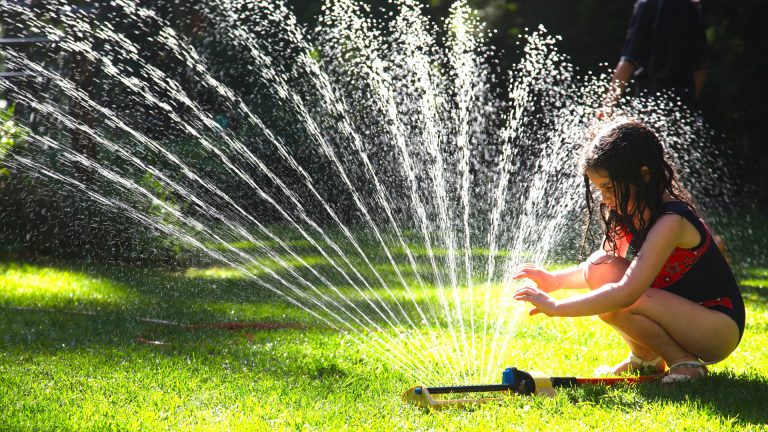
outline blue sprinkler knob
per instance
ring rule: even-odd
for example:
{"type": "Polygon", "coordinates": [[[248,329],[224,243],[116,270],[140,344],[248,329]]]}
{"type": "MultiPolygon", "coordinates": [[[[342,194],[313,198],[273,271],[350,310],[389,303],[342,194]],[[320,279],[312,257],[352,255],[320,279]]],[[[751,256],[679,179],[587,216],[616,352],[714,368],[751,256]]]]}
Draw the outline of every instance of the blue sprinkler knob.
{"type": "Polygon", "coordinates": [[[416,390],[414,391],[416,395],[421,395],[422,393],[422,387],[418,387],[414,389],[416,390]]]}
{"type": "Polygon", "coordinates": [[[505,385],[514,386],[515,384],[515,375],[517,371],[516,369],[517,368],[509,367],[503,371],[502,376],[502,384],[505,385]]]}

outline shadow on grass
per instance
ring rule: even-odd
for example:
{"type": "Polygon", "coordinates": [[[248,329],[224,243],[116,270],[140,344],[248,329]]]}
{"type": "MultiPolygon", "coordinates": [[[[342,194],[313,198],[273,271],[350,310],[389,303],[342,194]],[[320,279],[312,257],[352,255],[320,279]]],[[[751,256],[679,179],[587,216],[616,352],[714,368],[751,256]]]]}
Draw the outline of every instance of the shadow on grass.
{"type": "MultiPolygon", "coordinates": [[[[22,295],[14,297],[13,289],[4,300],[0,295],[0,326],[3,330],[0,345],[10,349],[22,349],[34,352],[73,348],[135,345],[137,338],[152,342],[179,338],[174,332],[182,334],[191,331],[184,326],[209,323],[254,322],[263,328],[251,328],[253,332],[277,330],[294,327],[323,331],[332,330],[330,326],[298,307],[287,302],[279,295],[254,285],[250,279],[190,277],[179,271],[165,271],[158,269],[115,269],[107,267],[93,267],[85,269],[81,266],[47,262],[39,262],[22,268],[34,276],[36,269],[56,269],[69,275],[80,274],[69,284],[76,284],[82,279],[91,291],[69,298],[66,291],[48,298],[45,289],[28,297],[22,295]],[[123,297],[110,298],[109,291],[100,289],[102,283],[107,287],[117,287],[123,297]],[[169,321],[173,323],[151,322],[147,319],[169,321]]],[[[371,328],[370,321],[385,329],[389,328],[384,317],[392,321],[392,317],[376,310],[367,298],[348,296],[342,304],[352,314],[356,315],[365,326],[371,328]]],[[[379,310],[389,309],[396,311],[396,316],[417,316],[416,308],[427,309],[430,305],[427,300],[411,301],[400,292],[395,294],[401,303],[397,305],[391,296],[381,295],[382,302],[374,301],[379,310]]],[[[347,322],[353,320],[334,306],[329,307],[347,322]]],[[[222,334],[228,333],[226,327],[214,330],[222,334]]],[[[233,330],[249,330],[237,327],[233,330]]]]}
{"type": "MultiPolygon", "coordinates": [[[[223,392],[229,391],[226,386],[237,387],[249,382],[274,382],[270,388],[248,387],[254,394],[286,391],[301,382],[312,387],[311,392],[319,396],[342,391],[355,393],[360,384],[370,379],[370,366],[378,367],[391,377],[395,370],[377,360],[370,359],[360,347],[346,342],[346,336],[317,329],[282,328],[276,331],[203,329],[189,331],[176,327],[143,325],[134,321],[123,322],[120,317],[104,315],[90,316],[50,312],[0,309],[0,327],[5,331],[0,336],[0,346],[16,365],[7,369],[8,373],[30,370],[57,371],[64,368],[87,369],[96,376],[130,374],[132,369],[141,368],[145,374],[203,376],[224,386],[223,392]],[[163,344],[151,345],[136,343],[135,337],[142,332],[155,332],[151,335],[163,344]]],[[[158,382],[168,384],[164,378],[159,377],[158,382]]]]}
{"type": "Polygon", "coordinates": [[[700,405],[702,410],[725,419],[734,419],[738,423],[758,426],[768,424],[768,412],[765,408],[768,404],[768,378],[754,373],[736,375],[729,372],[710,373],[707,378],[696,381],[670,384],[648,383],[635,387],[630,391],[613,389],[609,387],[593,386],[584,386],[572,390],[574,401],[582,403],[586,402],[611,408],[624,409],[636,409],[648,403],[687,403],[694,402],[700,405]]]}

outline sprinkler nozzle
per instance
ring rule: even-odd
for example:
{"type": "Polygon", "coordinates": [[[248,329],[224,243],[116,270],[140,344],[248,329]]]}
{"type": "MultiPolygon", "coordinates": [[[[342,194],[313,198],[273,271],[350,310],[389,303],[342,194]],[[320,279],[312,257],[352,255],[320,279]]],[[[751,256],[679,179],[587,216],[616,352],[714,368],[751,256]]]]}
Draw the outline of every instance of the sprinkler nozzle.
{"type": "Polygon", "coordinates": [[[505,385],[514,386],[515,384],[516,372],[517,374],[517,369],[513,367],[508,367],[504,371],[503,370],[501,383],[505,385]]]}

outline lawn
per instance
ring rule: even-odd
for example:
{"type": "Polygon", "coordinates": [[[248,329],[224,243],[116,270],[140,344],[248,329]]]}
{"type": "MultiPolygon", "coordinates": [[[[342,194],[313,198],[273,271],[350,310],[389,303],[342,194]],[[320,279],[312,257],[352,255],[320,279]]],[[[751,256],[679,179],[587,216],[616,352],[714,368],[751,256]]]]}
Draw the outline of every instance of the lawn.
{"type": "MultiPolygon", "coordinates": [[[[237,272],[214,267],[173,270],[101,267],[42,261],[27,263],[8,261],[0,263],[0,429],[13,431],[44,430],[589,430],[768,430],[768,266],[743,268],[738,272],[748,309],[746,334],[735,354],[713,368],[707,380],[667,386],[652,383],[639,386],[589,387],[561,390],[556,397],[509,397],[504,402],[432,413],[401,403],[401,392],[418,383],[355,340],[370,340],[372,333],[346,334],[310,319],[305,312],[252,285],[237,272]],[[205,324],[228,322],[251,323],[244,327],[222,328],[205,324]]],[[[596,366],[615,363],[627,354],[616,336],[594,318],[552,319],[539,316],[521,319],[509,336],[508,365],[554,375],[590,375],[596,366]]]]}

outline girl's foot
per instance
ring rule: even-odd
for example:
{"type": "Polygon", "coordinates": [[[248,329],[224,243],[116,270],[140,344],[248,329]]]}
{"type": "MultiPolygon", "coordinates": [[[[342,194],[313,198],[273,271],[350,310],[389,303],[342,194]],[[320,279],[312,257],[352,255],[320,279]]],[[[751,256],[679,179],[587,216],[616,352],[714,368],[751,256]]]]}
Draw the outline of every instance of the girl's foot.
{"type": "Polygon", "coordinates": [[[671,366],[668,374],[662,378],[662,383],[670,383],[695,380],[707,376],[708,371],[704,363],[696,360],[692,361],[686,361],[675,364],[671,366]]]}
{"type": "Polygon", "coordinates": [[[595,375],[600,376],[620,375],[625,373],[638,372],[642,375],[653,375],[661,373],[665,371],[666,365],[663,359],[659,356],[649,360],[645,360],[630,352],[627,358],[623,361],[613,366],[603,366],[595,369],[595,375]]]}

